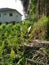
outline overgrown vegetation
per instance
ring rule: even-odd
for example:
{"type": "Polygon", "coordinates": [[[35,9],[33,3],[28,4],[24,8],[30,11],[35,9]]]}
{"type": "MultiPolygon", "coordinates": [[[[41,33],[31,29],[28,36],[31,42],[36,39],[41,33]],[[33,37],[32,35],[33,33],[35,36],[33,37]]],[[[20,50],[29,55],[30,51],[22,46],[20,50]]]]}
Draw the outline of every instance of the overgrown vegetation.
{"type": "MultiPolygon", "coordinates": [[[[35,65],[44,65],[42,64],[46,65],[48,64],[49,65],[49,47],[47,47],[48,45],[47,46],[43,46],[40,48],[26,48],[24,45],[24,43],[28,43],[27,46],[30,42],[34,43],[31,41],[36,39],[45,40],[49,40],[49,17],[47,17],[42,14],[43,15],[40,19],[36,19],[38,18],[37,15],[37,11],[41,11],[39,10],[37,10],[37,4],[38,4],[40,3],[36,1],[38,0],[31,0],[31,4],[29,14],[29,19],[19,23],[14,24],[16,25],[10,24],[6,24],[8,25],[4,24],[0,25],[0,65],[28,65],[31,63],[28,64],[27,59],[31,59],[32,62],[34,62],[30,64],[35,65]],[[41,64],[39,64],[40,62],[41,64]]],[[[40,8],[43,9],[43,8],[44,7],[40,8]]],[[[41,1],[44,3],[42,0],[41,1]]],[[[44,11],[46,8],[43,10],[44,11]]],[[[26,3],[26,0],[25,1],[26,3]]],[[[45,5],[44,6],[45,8],[45,5]]],[[[39,15],[40,17],[40,14],[39,15]]],[[[39,45],[40,47],[40,44],[39,45]]]]}
{"type": "MultiPolygon", "coordinates": [[[[26,22],[22,23],[18,23],[14,25],[12,24],[7,24],[9,25],[4,24],[0,25],[0,65],[11,65],[9,64],[14,65],[25,65],[26,64],[25,61],[26,63],[25,54],[24,56],[25,49],[23,48],[21,48],[22,43],[27,40],[26,39],[28,39],[27,35],[27,33],[28,35],[27,30],[30,25],[31,25],[29,21],[27,19],[26,22]]],[[[28,42],[29,41],[27,41],[27,42],[28,42]]]]}
{"type": "Polygon", "coordinates": [[[39,39],[46,40],[47,39],[48,41],[48,37],[49,31],[48,32],[49,28],[48,30],[49,22],[49,21],[47,17],[46,16],[42,16],[38,21],[39,22],[35,22],[32,29],[30,36],[30,38],[35,39],[39,39]]]}
{"type": "MultiPolygon", "coordinates": [[[[0,25],[0,65],[28,65],[26,58],[30,59],[34,57],[34,53],[36,54],[36,52],[33,53],[32,51],[26,51],[25,46],[23,45],[24,42],[29,43],[31,39],[34,36],[35,37],[38,36],[39,39],[45,39],[45,37],[47,33],[47,24],[48,24],[48,18],[45,17],[44,15],[42,18],[36,23],[34,25],[30,23],[30,21],[27,20],[22,23],[18,23],[14,25],[13,24],[7,24],[7,25],[5,24],[0,25]],[[30,31],[28,32],[28,28],[31,26],[31,28],[30,31]],[[36,30],[38,30],[36,31],[36,30]],[[37,34],[37,33],[39,33],[37,34]],[[39,34],[39,36],[38,35],[39,34]],[[32,26],[33,25],[33,26],[32,26]],[[41,34],[41,35],[40,34],[41,34]],[[34,35],[35,35],[35,36],[34,35]]],[[[47,56],[49,57],[49,51],[47,51],[47,56]]]]}

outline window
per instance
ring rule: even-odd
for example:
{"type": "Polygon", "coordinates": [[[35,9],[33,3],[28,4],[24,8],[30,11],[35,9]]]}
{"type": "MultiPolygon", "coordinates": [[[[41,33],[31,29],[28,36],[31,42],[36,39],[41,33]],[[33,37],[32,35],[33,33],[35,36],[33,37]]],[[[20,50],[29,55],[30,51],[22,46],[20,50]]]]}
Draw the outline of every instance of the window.
{"type": "Polygon", "coordinates": [[[1,18],[1,13],[0,16],[1,18]]]}
{"type": "Polygon", "coordinates": [[[18,15],[15,16],[18,17],[18,15]]]}
{"type": "Polygon", "coordinates": [[[3,14],[6,15],[6,13],[3,14]]]}
{"type": "Polygon", "coordinates": [[[10,12],[9,16],[13,16],[12,12],[11,14],[10,12]]]}

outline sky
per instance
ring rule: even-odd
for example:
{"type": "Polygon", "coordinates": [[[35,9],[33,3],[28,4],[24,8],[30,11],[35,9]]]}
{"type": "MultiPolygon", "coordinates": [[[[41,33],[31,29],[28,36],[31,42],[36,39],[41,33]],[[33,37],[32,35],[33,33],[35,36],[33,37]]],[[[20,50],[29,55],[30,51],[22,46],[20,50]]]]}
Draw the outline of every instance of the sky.
{"type": "Polygon", "coordinates": [[[23,20],[24,18],[24,14],[23,10],[24,12],[23,6],[21,0],[0,0],[0,8],[9,8],[16,9],[23,15],[22,18],[23,20]]]}

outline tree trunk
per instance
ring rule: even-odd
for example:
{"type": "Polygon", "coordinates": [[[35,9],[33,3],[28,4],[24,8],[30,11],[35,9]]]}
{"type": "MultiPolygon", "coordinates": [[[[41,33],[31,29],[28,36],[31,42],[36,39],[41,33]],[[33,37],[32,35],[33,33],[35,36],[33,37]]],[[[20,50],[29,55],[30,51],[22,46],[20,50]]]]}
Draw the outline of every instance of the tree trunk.
{"type": "Polygon", "coordinates": [[[21,0],[23,3],[24,9],[26,13],[28,13],[30,9],[31,0],[21,0]]]}
{"type": "Polygon", "coordinates": [[[27,8],[27,13],[29,13],[31,2],[31,0],[29,0],[28,9],[27,8]]]}
{"type": "Polygon", "coordinates": [[[38,20],[44,13],[45,16],[49,16],[49,0],[37,0],[37,10],[38,20]]]}
{"type": "Polygon", "coordinates": [[[41,13],[40,8],[41,4],[40,6],[40,0],[37,0],[37,15],[39,20],[40,16],[40,11],[41,13]]]}

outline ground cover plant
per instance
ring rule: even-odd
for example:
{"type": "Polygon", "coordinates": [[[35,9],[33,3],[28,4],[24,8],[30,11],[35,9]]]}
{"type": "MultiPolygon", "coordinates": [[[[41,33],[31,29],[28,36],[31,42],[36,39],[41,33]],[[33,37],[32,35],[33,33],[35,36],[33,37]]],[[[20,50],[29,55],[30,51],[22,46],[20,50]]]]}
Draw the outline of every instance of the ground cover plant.
{"type": "MultiPolygon", "coordinates": [[[[25,47],[23,44],[25,42],[29,44],[30,40],[32,40],[31,36],[30,35],[32,34],[32,36],[37,33],[35,33],[33,34],[32,32],[34,32],[34,29],[36,29],[37,28],[38,31],[38,28],[41,28],[41,24],[42,24],[42,29],[41,30],[43,30],[44,27],[44,30],[46,30],[45,26],[46,26],[48,21],[46,17],[43,18],[41,18],[41,20],[39,20],[40,22],[37,22],[37,24],[36,24],[32,26],[32,24],[30,23],[30,21],[27,20],[23,22],[15,24],[14,26],[13,24],[8,24],[6,25],[6,24],[2,24],[0,25],[0,65],[28,65],[28,62],[27,62],[27,57],[28,59],[32,59],[36,53],[36,51],[34,53],[32,51],[27,51],[25,47]],[[28,33],[28,29],[31,26],[30,32],[28,33]],[[38,25],[38,23],[41,23],[40,26],[38,25]],[[40,21],[42,20],[43,22],[40,21]],[[44,19],[45,18],[45,20],[44,19]],[[36,25],[36,26],[35,26],[36,25]],[[37,25],[38,25],[38,26],[37,25]],[[37,26],[37,27],[36,26],[37,26]],[[39,26],[39,27],[38,27],[39,26]]],[[[47,53],[45,54],[46,57],[49,58],[49,51],[48,51],[48,48],[44,47],[45,53],[47,53]],[[46,50],[45,49],[46,49],[46,50]]],[[[34,62],[35,64],[38,64],[38,63],[34,62]]],[[[37,50],[40,52],[40,49],[37,50]]],[[[43,37],[44,40],[44,37],[42,36],[41,37],[43,37]]],[[[46,40],[48,39],[46,38],[46,40]]],[[[39,60],[37,60],[38,62],[39,60]]],[[[43,47],[42,50],[43,50],[43,47]]],[[[40,59],[40,56],[39,56],[40,59]]],[[[37,54],[38,55],[38,53],[37,54]]],[[[35,60],[36,61],[36,59],[35,60]]],[[[45,57],[44,57],[45,58],[45,57]]],[[[37,58],[38,59],[38,58],[37,58]]],[[[48,60],[49,60],[49,59],[48,60]]]]}

